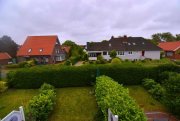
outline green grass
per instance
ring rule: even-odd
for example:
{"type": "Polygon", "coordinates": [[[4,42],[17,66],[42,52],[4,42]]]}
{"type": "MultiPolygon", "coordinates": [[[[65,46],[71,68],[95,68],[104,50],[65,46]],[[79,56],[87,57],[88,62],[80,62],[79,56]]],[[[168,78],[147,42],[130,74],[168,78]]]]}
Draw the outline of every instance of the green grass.
{"type": "Polygon", "coordinates": [[[143,87],[139,86],[126,86],[128,87],[130,96],[134,98],[141,108],[145,110],[143,111],[158,111],[167,112],[167,110],[161,103],[154,99],[153,98],[143,87]]]}
{"type": "Polygon", "coordinates": [[[3,118],[13,110],[17,109],[20,107],[18,106],[23,106],[25,107],[30,99],[34,96],[38,94],[38,91],[36,90],[23,90],[25,89],[21,90],[9,89],[9,90],[1,94],[0,95],[0,118],[3,118]]]}
{"type": "MultiPolygon", "coordinates": [[[[57,100],[55,108],[51,115],[49,119],[49,121],[93,121],[93,119],[97,111],[97,106],[96,102],[95,97],[93,94],[93,88],[91,87],[73,87],[71,88],[61,88],[57,89],[57,100]]],[[[9,89],[9,90],[1,94],[0,95],[0,118],[2,118],[15,109],[18,109],[19,106],[26,106],[28,102],[31,98],[39,93],[37,90],[25,90],[20,89],[12,90],[14,89],[9,89]]],[[[130,95],[134,98],[141,108],[142,108],[146,111],[160,111],[167,112],[166,108],[160,103],[154,99],[152,97],[143,87],[139,86],[127,86],[129,89],[130,95]]]]}
{"type": "Polygon", "coordinates": [[[57,89],[57,103],[55,107],[54,111],[51,116],[49,120],[50,121],[93,121],[93,119],[97,111],[97,106],[96,102],[95,97],[93,94],[92,87],[74,87],[72,88],[65,88],[57,89]]]}

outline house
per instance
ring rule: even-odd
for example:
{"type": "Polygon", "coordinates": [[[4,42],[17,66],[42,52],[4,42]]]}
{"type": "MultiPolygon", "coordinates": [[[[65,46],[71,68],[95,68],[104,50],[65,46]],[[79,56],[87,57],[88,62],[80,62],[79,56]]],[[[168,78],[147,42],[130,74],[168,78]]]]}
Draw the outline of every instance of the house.
{"type": "Polygon", "coordinates": [[[104,59],[108,60],[111,59],[110,55],[110,51],[115,50],[117,53],[117,57],[118,57],[124,60],[126,59],[133,60],[142,60],[146,58],[153,59],[160,59],[160,54],[161,48],[153,44],[149,41],[141,37],[127,37],[127,36],[115,38],[114,39],[113,35],[109,41],[95,42],[87,42],[87,51],[89,56],[89,60],[97,60],[97,56],[100,55],[102,55],[104,59]]]}
{"type": "Polygon", "coordinates": [[[158,44],[159,47],[163,49],[165,53],[165,57],[175,60],[180,60],[180,41],[175,41],[177,42],[162,42],[158,44]]]}
{"type": "Polygon", "coordinates": [[[13,58],[6,52],[0,52],[0,65],[6,65],[11,62],[13,61],[11,59],[13,58]]]}
{"type": "Polygon", "coordinates": [[[58,36],[54,35],[50,35],[48,36],[28,36],[25,41],[24,43],[19,49],[17,53],[18,62],[26,61],[27,60],[34,59],[40,64],[50,64],[59,62],[65,60],[65,51],[60,48],[60,46],[61,46],[59,41],[58,36]]]}

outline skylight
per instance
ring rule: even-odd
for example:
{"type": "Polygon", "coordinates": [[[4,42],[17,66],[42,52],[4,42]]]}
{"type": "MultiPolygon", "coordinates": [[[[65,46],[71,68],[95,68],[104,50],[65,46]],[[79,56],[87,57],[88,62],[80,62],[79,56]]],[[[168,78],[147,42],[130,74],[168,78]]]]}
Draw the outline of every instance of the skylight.
{"type": "Polygon", "coordinates": [[[44,50],[42,48],[38,50],[41,52],[44,50]]]}
{"type": "Polygon", "coordinates": [[[28,51],[29,52],[33,51],[32,50],[31,47],[28,51]]]}

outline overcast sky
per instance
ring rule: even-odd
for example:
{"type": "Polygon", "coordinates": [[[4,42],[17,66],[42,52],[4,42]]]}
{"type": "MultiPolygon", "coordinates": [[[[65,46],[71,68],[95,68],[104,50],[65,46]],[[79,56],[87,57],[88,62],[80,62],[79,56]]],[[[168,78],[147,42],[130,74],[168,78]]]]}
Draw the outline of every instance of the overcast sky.
{"type": "Polygon", "coordinates": [[[58,35],[61,43],[66,40],[72,40],[79,44],[84,44],[88,41],[100,41],[105,39],[108,40],[112,35],[117,36],[121,35],[134,36],[142,36],[148,38],[154,33],[161,32],[170,32],[174,34],[180,33],[180,0],[0,0],[0,36],[4,35],[8,35],[19,44],[22,44],[27,36],[32,35],[58,35]]]}

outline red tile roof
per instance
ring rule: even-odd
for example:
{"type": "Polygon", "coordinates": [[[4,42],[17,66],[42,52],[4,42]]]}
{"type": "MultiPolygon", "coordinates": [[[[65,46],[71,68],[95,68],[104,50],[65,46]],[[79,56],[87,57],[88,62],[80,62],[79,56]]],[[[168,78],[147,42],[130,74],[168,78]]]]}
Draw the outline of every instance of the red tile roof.
{"type": "Polygon", "coordinates": [[[175,51],[180,48],[180,41],[175,41],[177,42],[162,42],[157,45],[165,51],[175,51]]]}
{"type": "Polygon", "coordinates": [[[9,53],[3,52],[1,53],[0,54],[0,60],[9,59],[13,58],[8,54],[9,53]]]}
{"type": "Polygon", "coordinates": [[[26,40],[22,46],[20,48],[17,53],[17,56],[25,56],[40,55],[51,55],[53,52],[53,50],[57,41],[59,42],[58,39],[59,38],[55,35],[51,35],[53,36],[28,36],[26,40]]]}

